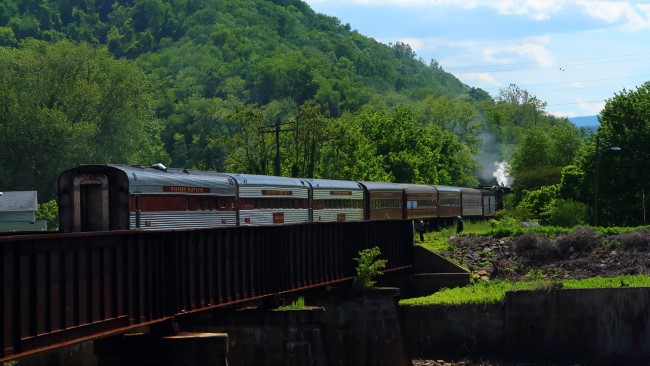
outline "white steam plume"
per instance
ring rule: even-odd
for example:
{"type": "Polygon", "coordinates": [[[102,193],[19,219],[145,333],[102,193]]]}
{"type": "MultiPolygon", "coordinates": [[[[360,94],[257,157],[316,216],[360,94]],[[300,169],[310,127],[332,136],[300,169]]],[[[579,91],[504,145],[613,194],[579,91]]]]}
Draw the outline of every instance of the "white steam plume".
{"type": "Polygon", "coordinates": [[[512,180],[508,173],[510,166],[507,162],[503,161],[503,162],[494,162],[495,170],[492,175],[496,180],[499,186],[511,186],[512,180]]]}

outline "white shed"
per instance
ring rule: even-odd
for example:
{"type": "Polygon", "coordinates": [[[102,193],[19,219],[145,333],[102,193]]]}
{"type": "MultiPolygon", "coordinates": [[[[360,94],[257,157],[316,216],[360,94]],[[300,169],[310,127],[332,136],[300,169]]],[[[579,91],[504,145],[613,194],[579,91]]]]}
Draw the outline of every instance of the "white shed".
{"type": "Polygon", "coordinates": [[[0,232],[29,231],[47,231],[47,222],[44,220],[35,220],[35,213],[38,207],[37,202],[37,191],[8,191],[4,192],[0,192],[0,232]]]}

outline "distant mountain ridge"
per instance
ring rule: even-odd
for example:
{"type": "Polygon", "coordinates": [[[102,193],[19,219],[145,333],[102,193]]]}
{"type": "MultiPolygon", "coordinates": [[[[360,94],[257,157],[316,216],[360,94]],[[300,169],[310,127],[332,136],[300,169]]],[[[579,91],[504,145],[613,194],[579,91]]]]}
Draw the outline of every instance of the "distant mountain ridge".
{"type": "Polygon", "coordinates": [[[578,127],[595,127],[599,126],[599,122],[598,119],[599,115],[595,115],[591,116],[583,116],[568,118],[568,120],[578,127]]]}

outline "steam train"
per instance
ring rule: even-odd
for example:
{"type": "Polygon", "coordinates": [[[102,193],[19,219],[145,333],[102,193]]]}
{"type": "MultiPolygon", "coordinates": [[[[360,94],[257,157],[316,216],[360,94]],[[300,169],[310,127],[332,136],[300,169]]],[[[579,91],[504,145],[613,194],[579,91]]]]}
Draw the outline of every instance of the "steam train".
{"type": "Polygon", "coordinates": [[[60,232],[77,232],[119,230],[164,230],[259,225],[273,225],[312,222],[337,222],[371,220],[424,220],[430,228],[448,225],[459,216],[469,218],[490,218],[502,205],[500,190],[487,187],[467,188],[436,185],[408,184],[363,181],[359,182],[322,179],[308,179],[242,174],[235,174],[167,168],[161,164],[149,166],[107,165],[81,165],[67,170],[60,175],[58,184],[59,226],[60,232]]]}

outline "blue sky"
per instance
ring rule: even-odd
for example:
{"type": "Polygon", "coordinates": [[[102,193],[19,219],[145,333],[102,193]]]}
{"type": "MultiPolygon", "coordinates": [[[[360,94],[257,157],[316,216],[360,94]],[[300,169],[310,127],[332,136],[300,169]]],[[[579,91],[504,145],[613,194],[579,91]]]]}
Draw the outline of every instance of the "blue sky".
{"type": "Polygon", "coordinates": [[[386,44],[400,41],[406,43],[428,64],[432,59],[437,61],[444,70],[453,74],[467,85],[484,89],[494,97],[509,84],[516,84],[547,103],[546,111],[559,116],[572,117],[598,114],[607,100],[624,89],[634,90],[650,78],[650,1],[550,0],[306,0],[308,4],[317,12],[333,16],[364,35],[386,44]]]}

